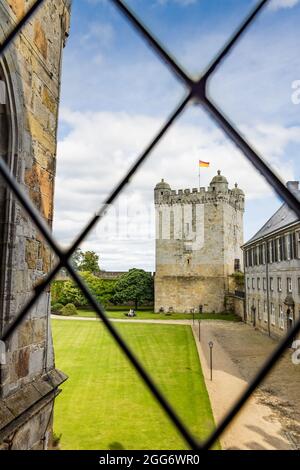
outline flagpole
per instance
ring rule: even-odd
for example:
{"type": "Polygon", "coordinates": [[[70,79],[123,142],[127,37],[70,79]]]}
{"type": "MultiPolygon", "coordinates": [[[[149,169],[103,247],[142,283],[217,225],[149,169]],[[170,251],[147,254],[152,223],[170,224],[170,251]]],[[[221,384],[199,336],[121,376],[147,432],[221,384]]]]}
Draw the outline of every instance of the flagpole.
{"type": "Polygon", "coordinates": [[[206,162],[199,160],[199,192],[201,188],[201,167],[206,167],[207,169],[210,165],[210,163],[208,162],[206,162]]]}

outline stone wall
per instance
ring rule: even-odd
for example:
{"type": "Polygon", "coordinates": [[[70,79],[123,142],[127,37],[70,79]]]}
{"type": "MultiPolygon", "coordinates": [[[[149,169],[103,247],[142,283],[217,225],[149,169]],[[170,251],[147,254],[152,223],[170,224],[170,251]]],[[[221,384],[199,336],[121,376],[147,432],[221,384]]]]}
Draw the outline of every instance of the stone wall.
{"type": "Polygon", "coordinates": [[[233,313],[237,316],[242,320],[244,321],[245,319],[245,298],[232,292],[228,292],[225,297],[225,309],[227,313],[233,313]]]}
{"type": "Polygon", "coordinates": [[[237,296],[234,296],[234,313],[243,320],[245,319],[245,299],[237,296]]]}
{"type": "MultiPolygon", "coordinates": [[[[0,142],[1,156],[12,170],[16,178],[50,227],[53,219],[53,198],[56,161],[57,126],[59,99],[62,49],[69,31],[70,1],[57,0],[53,2],[45,2],[31,21],[27,24],[6,53],[0,64],[0,84],[5,91],[2,105],[2,121],[7,123],[6,142],[0,142]]],[[[13,335],[6,346],[6,364],[1,366],[0,387],[0,440],[4,447],[23,449],[47,447],[54,397],[58,393],[57,388],[66,377],[55,371],[49,312],[50,294],[47,290],[19,328],[13,335]]],[[[0,326],[2,331],[13,320],[30,296],[34,288],[50,270],[52,254],[50,250],[24,211],[1,182],[0,201],[1,263],[0,286],[0,326]]],[[[21,0],[0,0],[0,37],[1,41],[21,17],[32,2],[21,0]]]]}

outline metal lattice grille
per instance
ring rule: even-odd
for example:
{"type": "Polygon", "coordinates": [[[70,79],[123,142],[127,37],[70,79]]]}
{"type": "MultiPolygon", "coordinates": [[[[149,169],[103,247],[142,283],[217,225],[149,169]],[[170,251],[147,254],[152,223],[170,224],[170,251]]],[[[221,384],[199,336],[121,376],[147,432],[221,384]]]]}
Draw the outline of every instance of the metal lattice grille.
{"type": "MultiPolygon", "coordinates": [[[[216,429],[204,443],[198,443],[165,398],[155,385],[152,379],[126,343],[121,337],[107,317],[103,306],[97,302],[70,263],[71,256],[90,232],[105,215],[107,205],[112,204],[121,193],[132,177],[147,158],[178,117],[192,100],[202,106],[215,122],[244,154],[248,159],[300,219],[300,203],[268,166],[262,158],[242,136],[230,121],[209,97],[208,88],[210,78],[258,15],[269,0],[260,1],[228,42],[203,73],[197,81],[191,78],[128,7],[122,0],[110,0],[114,5],[171,71],[185,86],[187,93],[158,133],[137,159],[135,163],[106,200],[101,209],[81,232],[73,244],[67,251],[63,251],[59,246],[48,227],[21,188],[2,159],[0,161],[0,172],[6,184],[27,212],[38,229],[58,257],[59,262],[43,282],[36,287],[33,295],[15,319],[6,329],[2,335],[1,340],[5,342],[19,326],[34,305],[61,268],[66,268],[112,336],[141,378],[150,390],[190,448],[197,450],[206,450],[210,449],[251,395],[265,378],[295,336],[300,330],[300,318],[282,340],[240,397],[216,429]]],[[[37,0],[18,24],[10,33],[0,47],[1,56],[26,23],[45,0],[37,0]]]]}

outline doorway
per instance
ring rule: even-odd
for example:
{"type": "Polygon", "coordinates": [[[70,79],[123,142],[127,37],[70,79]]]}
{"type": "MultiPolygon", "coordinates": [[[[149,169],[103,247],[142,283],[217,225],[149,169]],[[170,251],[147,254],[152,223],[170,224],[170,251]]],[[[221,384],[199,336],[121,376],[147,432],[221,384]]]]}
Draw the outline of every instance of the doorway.
{"type": "Polygon", "coordinates": [[[254,305],[253,305],[251,309],[251,321],[254,327],[256,327],[256,309],[254,305]]]}

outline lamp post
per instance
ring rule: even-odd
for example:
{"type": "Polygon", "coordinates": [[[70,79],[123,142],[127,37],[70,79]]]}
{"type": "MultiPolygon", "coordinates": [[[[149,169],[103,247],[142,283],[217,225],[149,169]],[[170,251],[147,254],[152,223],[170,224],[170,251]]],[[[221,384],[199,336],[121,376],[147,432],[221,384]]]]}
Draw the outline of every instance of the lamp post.
{"type": "Polygon", "coordinates": [[[198,323],[198,333],[199,343],[201,340],[201,321],[199,318],[198,323]]]}
{"type": "Polygon", "coordinates": [[[213,355],[213,348],[214,344],[211,340],[209,343],[210,353],[210,379],[212,382],[212,371],[213,367],[212,363],[213,355]]]}

